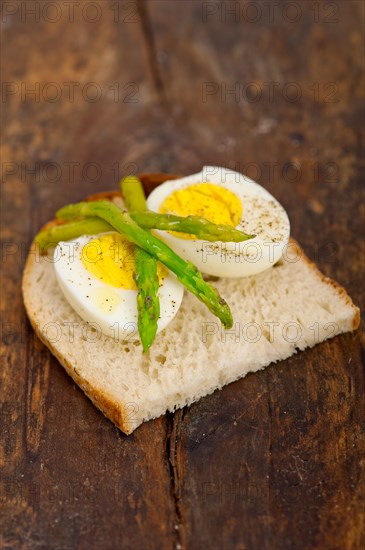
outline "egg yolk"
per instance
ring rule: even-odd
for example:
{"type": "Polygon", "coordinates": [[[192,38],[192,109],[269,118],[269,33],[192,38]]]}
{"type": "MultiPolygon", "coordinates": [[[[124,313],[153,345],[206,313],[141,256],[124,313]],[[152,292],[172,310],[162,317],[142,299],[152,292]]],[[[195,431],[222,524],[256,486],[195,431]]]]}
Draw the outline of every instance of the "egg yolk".
{"type": "MultiPolygon", "coordinates": [[[[81,259],[84,266],[88,272],[98,279],[111,286],[128,290],[137,290],[137,286],[135,280],[135,245],[123,238],[123,236],[117,233],[109,233],[101,236],[92,240],[84,246],[81,252],[81,259]]],[[[167,276],[167,269],[162,264],[158,263],[157,272],[160,283],[167,276]]]]}
{"type": "MultiPolygon", "coordinates": [[[[210,183],[198,183],[173,192],[164,200],[160,206],[159,213],[169,213],[182,216],[194,215],[202,217],[216,224],[222,224],[236,227],[242,219],[243,207],[241,200],[231,191],[221,186],[210,183]]],[[[196,237],[182,233],[172,232],[177,237],[192,239],[196,237]]]]}

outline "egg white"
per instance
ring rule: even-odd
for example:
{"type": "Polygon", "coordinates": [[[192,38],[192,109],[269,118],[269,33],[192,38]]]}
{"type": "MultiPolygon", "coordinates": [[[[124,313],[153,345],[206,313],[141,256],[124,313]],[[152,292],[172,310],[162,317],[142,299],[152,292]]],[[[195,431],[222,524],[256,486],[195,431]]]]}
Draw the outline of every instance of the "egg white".
{"type": "Polygon", "coordinates": [[[224,277],[240,277],[257,274],[271,267],[280,259],[289,240],[290,232],[290,224],[286,211],[276,199],[264,188],[249,178],[237,172],[223,167],[205,166],[201,172],[182,178],[166,181],[152,192],[147,199],[148,208],[153,211],[158,212],[161,205],[168,196],[176,191],[198,183],[210,183],[219,185],[231,191],[243,202],[243,216],[236,228],[255,235],[255,238],[240,243],[228,242],[210,242],[198,239],[189,240],[177,237],[167,232],[155,231],[156,235],[163,240],[178,254],[186,260],[191,262],[203,272],[210,275],[224,277]]]}
{"type": "MultiPolygon", "coordinates": [[[[84,267],[81,257],[82,250],[85,245],[101,235],[85,235],[71,241],[60,242],[54,250],[54,265],[58,283],[67,301],[82,319],[91,324],[99,331],[115,339],[125,341],[132,341],[139,340],[137,324],[138,317],[137,306],[137,291],[117,288],[104,282],[93,275],[84,267]]],[[[158,294],[160,301],[160,315],[157,332],[163,330],[171,321],[179,309],[183,296],[183,287],[172,273],[168,272],[167,276],[161,281],[158,294]]]]}

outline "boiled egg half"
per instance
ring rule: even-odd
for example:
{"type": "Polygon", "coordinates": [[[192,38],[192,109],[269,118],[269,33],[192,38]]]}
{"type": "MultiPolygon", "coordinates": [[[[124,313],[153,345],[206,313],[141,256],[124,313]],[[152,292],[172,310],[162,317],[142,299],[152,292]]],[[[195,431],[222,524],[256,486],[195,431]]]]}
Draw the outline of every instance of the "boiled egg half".
{"type": "MultiPolygon", "coordinates": [[[[116,231],[91,236],[85,235],[71,241],[59,242],[54,252],[54,263],[57,280],[65,298],[82,319],[93,325],[95,329],[115,339],[131,341],[139,339],[137,324],[138,317],[137,306],[137,287],[135,281],[135,265],[134,244],[127,241],[116,231]]],[[[158,321],[158,332],[164,329],[178,312],[183,296],[183,287],[169,270],[159,263],[158,265],[160,313],[158,321]]]]}
{"type": "Polygon", "coordinates": [[[203,273],[221,277],[240,277],[257,274],[271,267],[280,259],[289,240],[290,230],[290,223],[286,212],[279,202],[264,188],[242,174],[223,167],[205,166],[199,173],[186,177],[168,181],[157,187],[148,197],[147,204],[150,210],[161,213],[167,213],[183,216],[193,215],[203,217],[214,223],[229,225],[250,234],[256,235],[252,239],[241,242],[211,242],[200,240],[182,233],[155,231],[156,235],[163,240],[180,256],[196,265],[203,273]]]}

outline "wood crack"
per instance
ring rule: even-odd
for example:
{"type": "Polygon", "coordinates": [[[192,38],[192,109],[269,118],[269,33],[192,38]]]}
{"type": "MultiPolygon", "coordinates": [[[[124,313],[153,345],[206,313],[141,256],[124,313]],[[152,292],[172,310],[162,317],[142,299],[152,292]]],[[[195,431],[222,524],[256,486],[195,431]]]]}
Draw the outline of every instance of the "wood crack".
{"type": "Polygon", "coordinates": [[[271,492],[271,485],[273,477],[273,463],[272,459],[273,437],[273,411],[271,399],[270,388],[270,383],[267,388],[268,415],[269,419],[269,431],[268,454],[268,468],[269,474],[268,472],[269,478],[268,489],[269,503],[269,507],[271,510],[271,501],[272,497],[271,492]]]}
{"type": "Polygon", "coordinates": [[[28,339],[26,355],[29,368],[27,374],[27,381],[25,387],[25,420],[24,443],[24,449],[32,456],[36,457],[38,453],[44,425],[46,418],[46,400],[48,392],[50,364],[50,356],[47,350],[42,351],[40,345],[36,336],[34,334],[33,338],[28,339]],[[34,350],[34,346],[38,346],[37,352],[37,358],[35,358],[34,350]]]}
{"type": "Polygon", "coordinates": [[[174,500],[175,512],[175,516],[173,528],[174,530],[174,550],[182,550],[186,548],[185,541],[185,535],[183,517],[183,508],[181,503],[182,475],[182,468],[183,460],[180,448],[180,435],[184,413],[184,409],[171,413],[167,413],[169,424],[169,428],[166,441],[166,450],[170,473],[171,494],[174,500]]]}
{"type": "Polygon", "coordinates": [[[144,38],[147,48],[149,64],[155,89],[161,103],[165,106],[167,106],[167,102],[165,88],[158,64],[157,53],[155,44],[154,35],[147,6],[145,0],[138,0],[137,4],[144,38]]]}

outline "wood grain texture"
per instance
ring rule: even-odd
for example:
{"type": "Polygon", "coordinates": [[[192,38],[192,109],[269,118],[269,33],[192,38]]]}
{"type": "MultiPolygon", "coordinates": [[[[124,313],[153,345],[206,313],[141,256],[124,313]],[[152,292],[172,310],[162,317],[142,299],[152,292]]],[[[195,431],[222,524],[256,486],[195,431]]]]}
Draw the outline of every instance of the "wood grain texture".
{"type": "MultiPolygon", "coordinates": [[[[364,306],[363,205],[361,201],[363,95],[362,86],[363,4],[357,1],[326,3],[294,2],[302,15],[294,22],[281,1],[275,9],[275,19],[263,2],[254,3],[263,11],[256,21],[246,2],[94,2],[100,11],[82,11],[87,1],[74,8],[74,21],[61,1],[59,21],[51,11],[25,17],[22,2],[8,3],[2,30],[3,80],[8,84],[2,105],[2,275],[1,422],[3,429],[1,453],[1,548],[104,548],[160,548],[274,550],[297,549],[359,550],[365,543],[364,510],[364,467],[365,463],[363,333],[346,334],[235,383],[187,408],[141,426],[133,435],[125,437],[95,409],[33,335],[21,304],[20,281],[27,248],[36,230],[64,204],[113,187],[121,175],[130,172],[192,173],[206,163],[227,165],[257,179],[285,205],[291,219],[293,234],[324,273],[343,283],[357,305],[364,306]],[[50,99],[57,90],[63,93],[56,101],[50,99]],[[263,94],[256,101],[249,91],[263,94]],[[294,90],[302,96],[293,102],[294,90]],[[102,96],[93,101],[95,89],[102,96]],[[73,100],[67,90],[74,86],[73,100]]],[[[43,9],[47,3],[27,1],[28,8],[43,9]]]]}

